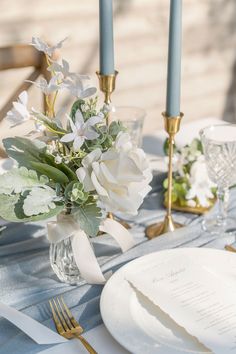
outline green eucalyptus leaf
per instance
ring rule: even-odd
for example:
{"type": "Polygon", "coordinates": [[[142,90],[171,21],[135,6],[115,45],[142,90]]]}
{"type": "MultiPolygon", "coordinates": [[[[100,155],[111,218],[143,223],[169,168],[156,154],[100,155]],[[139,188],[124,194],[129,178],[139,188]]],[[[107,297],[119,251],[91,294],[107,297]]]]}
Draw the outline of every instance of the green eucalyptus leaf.
{"type": "Polygon", "coordinates": [[[83,184],[77,181],[73,181],[69,183],[65,189],[65,190],[64,194],[67,201],[67,202],[71,203],[81,204],[85,203],[88,199],[89,197],[89,193],[85,192],[84,189],[83,184]]]}
{"type": "Polygon", "coordinates": [[[73,103],[70,114],[70,116],[72,119],[73,121],[75,117],[75,115],[78,109],[82,111],[81,108],[81,106],[85,104],[85,101],[83,99],[79,99],[77,100],[73,103]]]}
{"type": "Polygon", "coordinates": [[[64,173],[69,179],[70,180],[78,180],[78,179],[75,173],[69,166],[64,163],[56,164],[55,161],[54,156],[47,154],[45,154],[44,159],[46,163],[58,169],[64,173]]]}
{"type": "Polygon", "coordinates": [[[61,204],[57,203],[56,208],[52,209],[47,213],[43,213],[41,214],[28,217],[24,214],[23,208],[24,198],[18,194],[12,195],[10,195],[0,194],[0,217],[8,221],[15,222],[23,222],[38,221],[47,219],[52,217],[58,214],[63,210],[65,204],[61,204]]]}
{"type": "Polygon", "coordinates": [[[45,143],[41,141],[36,139],[32,141],[26,138],[16,137],[12,138],[9,138],[3,139],[3,144],[6,151],[9,157],[10,157],[17,161],[20,166],[24,166],[28,168],[31,168],[31,161],[39,162],[42,160],[41,159],[40,155],[46,152],[46,145],[45,143]]]}
{"type": "Polygon", "coordinates": [[[69,180],[68,178],[63,172],[56,168],[47,164],[38,162],[31,162],[32,167],[40,174],[46,175],[46,176],[54,181],[54,182],[63,184],[69,182],[69,180]]]}
{"type": "Polygon", "coordinates": [[[72,189],[75,182],[76,181],[72,181],[66,186],[64,194],[65,194],[66,197],[70,191],[71,192],[72,189]]]}
{"type": "Polygon", "coordinates": [[[109,133],[111,136],[115,136],[115,137],[120,133],[118,132],[125,131],[126,129],[122,124],[120,121],[114,121],[110,124],[109,129],[109,133]]]}
{"type": "Polygon", "coordinates": [[[67,132],[61,127],[60,127],[58,123],[55,119],[51,119],[44,115],[40,112],[34,112],[34,115],[40,123],[41,123],[51,132],[57,135],[61,136],[65,134],[67,132]]]}
{"type": "Polygon", "coordinates": [[[92,237],[95,237],[98,233],[102,215],[101,210],[95,203],[91,204],[85,204],[76,208],[76,212],[73,215],[73,216],[79,224],[82,230],[88,235],[92,237]]]}
{"type": "Polygon", "coordinates": [[[24,213],[26,216],[30,216],[42,214],[50,212],[51,209],[55,209],[56,205],[55,201],[57,198],[56,191],[49,187],[47,186],[43,188],[41,187],[36,187],[32,188],[24,199],[23,204],[23,209],[24,213]]]}
{"type": "Polygon", "coordinates": [[[45,185],[49,181],[47,177],[46,176],[42,176],[38,177],[37,173],[33,170],[29,170],[25,167],[21,167],[19,168],[14,168],[8,172],[4,173],[5,174],[0,175],[0,194],[12,194],[13,192],[18,193],[20,193],[26,189],[28,189],[34,186],[41,186],[45,185]]]}

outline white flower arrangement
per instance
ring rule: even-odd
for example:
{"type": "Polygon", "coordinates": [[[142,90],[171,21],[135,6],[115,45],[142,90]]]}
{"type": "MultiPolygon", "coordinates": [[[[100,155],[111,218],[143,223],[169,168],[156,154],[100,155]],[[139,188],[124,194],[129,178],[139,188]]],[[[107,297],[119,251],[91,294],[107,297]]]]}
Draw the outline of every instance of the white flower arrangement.
{"type": "Polygon", "coordinates": [[[129,136],[120,122],[113,122],[107,127],[106,120],[109,110],[107,106],[97,109],[97,97],[92,97],[96,92],[96,88],[90,85],[90,78],[85,75],[79,75],[70,71],[69,63],[63,59],[61,64],[52,59],[56,49],[62,46],[64,39],[54,46],[50,46],[37,38],[32,38],[32,45],[37,49],[45,53],[48,64],[48,69],[52,76],[49,82],[42,78],[33,84],[46,95],[47,108],[46,112],[41,112],[33,108],[29,109],[27,92],[22,92],[7,116],[13,127],[29,120],[33,120],[38,134],[37,139],[32,140],[28,137],[5,138],[3,142],[7,155],[17,162],[17,167],[0,176],[0,217],[10,221],[21,222],[43,220],[59,214],[64,210],[72,214],[82,229],[90,236],[96,236],[104,214],[102,210],[135,214],[150,189],[151,174],[144,151],[133,146],[129,136]],[[65,109],[57,110],[56,105],[58,93],[67,89],[75,99],[70,111],[65,113],[65,109]],[[52,101],[49,96],[53,96],[52,101]]]}
{"type": "MultiPolygon", "coordinates": [[[[201,141],[198,139],[194,139],[191,144],[179,149],[175,147],[173,162],[173,178],[172,201],[177,206],[184,207],[199,208],[197,207],[207,208],[211,207],[214,203],[216,196],[216,185],[209,179],[206,166],[205,159],[203,153],[201,141]]],[[[167,179],[164,182],[164,188],[167,189],[167,179]]],[[[165,151],[169,148],[165,143],[165,151]]]]}
{"type": "Polygon", "coordinates": [[[127,133],[120,132],[117,136],[114,145],[104,152],[99,148],[95,149],[82,160],[82,166],[76,171],[78,178],[83,185],[86,192],[96,191],[100,199],[108,211],[114,212],[118,211],[132,214],[136,214],[139,207],[143,201],[145,195],[149,192],[150,188],[148,184],[151,179],[151,174],[147,162],[146,157],[142,149],[134,148],[131,142],[130,137],[127,133]]]}

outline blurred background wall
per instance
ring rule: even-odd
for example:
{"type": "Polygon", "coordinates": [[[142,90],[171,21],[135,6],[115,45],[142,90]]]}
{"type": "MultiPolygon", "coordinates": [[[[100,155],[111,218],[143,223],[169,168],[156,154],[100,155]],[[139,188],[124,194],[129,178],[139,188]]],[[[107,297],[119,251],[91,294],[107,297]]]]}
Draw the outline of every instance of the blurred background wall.
{"type": "MultiPolygon", "coordinates": [[[[183,50],[182,73],[182,110],[185,114],[185,122],[211,116],[220,117],[229,121],[236,121],[236,0],[183,0],[183,50]]],[[[116,68],[119,72],[116,91],[112,98],[115,105],[135,105],[143,107],[148,111],[144,129],[145,134],[163,126],[161,114],[165,107],[167,50],[169,1],[165,0],[114,0],[114,23],[116,68]]],[[[29,43],[32,36],[40,36],[53,43],[67,36],[69,37],[60,54],[70,62],[73,70],[80,73],[88,73],[93,75],[94,82],[97,86],[97,80],[94,74],[99,67],[98,56],[98,0],[59,0],[55,1],[41,0],[0,0],[0,46],[18,43],[29,43]]],[[[0,106],[5,102],[19,82],[23,81],[29,69],[0,72],[0,106]]],[[[9,134],[6,121],[0,124],[0,138],[9,134]]],[[[31,89],[31,105],[36,104],[38,95],[35,89],[31,89]]],[[[68,96],[64,96],[59,104],[69,104],[68,96]]]]}

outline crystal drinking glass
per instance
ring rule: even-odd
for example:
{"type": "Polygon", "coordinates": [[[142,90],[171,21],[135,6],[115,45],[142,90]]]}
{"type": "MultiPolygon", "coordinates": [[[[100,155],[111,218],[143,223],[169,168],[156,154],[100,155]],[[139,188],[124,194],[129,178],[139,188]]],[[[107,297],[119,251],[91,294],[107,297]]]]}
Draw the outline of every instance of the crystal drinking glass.
{"type": "Polygon", "coordinates": [[[217,215],[205,218],[202,224],[204,230],[213,233],[220,233],[226,231],[233,231],[236,227],[236,221],[227,216],[227,206],[229,187],[236,183],[236,124],[220,124],[207,127],[201,130],[200,133],[204,153],[209,177],[217,186],[218,210],[217,215]]]}
{"type": "Polygon", "coordinates": [[[144,120],[146,113],[144,109],[136,107],[128,106],[119,106],[117,107],[112,107],[112,109],[110,113],[110,117],[113,122],[113,120],[117,121],[121,121],[123,125],[127,128],[127,130],[131,137],[132,143],[137,147],[141,147],[142,143],[142,132],[144,120]]]}

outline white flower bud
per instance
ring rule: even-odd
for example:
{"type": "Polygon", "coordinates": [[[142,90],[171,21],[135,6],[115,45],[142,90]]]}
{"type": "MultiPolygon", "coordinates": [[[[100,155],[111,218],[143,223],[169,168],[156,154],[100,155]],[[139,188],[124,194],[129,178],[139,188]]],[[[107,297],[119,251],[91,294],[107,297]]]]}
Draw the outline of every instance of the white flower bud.
{"type": "Polygon", "coordinates": [[[111,105],[107,104],[104,104],[103,109],[104,112],[107,113],[111,111],[112,109],[111,105]]]}
{"type": "Polygon", "coordinates": [[[99,117],[103,119],[104,119],[104,113],[100,111],[98,114],[98,118],[99,117]]]}
{"type": "Polygon", "coordinates": [[[56,155],[55,159],[54,160],[56,164],[58,164],[62,163],[62,157],[60,155],[56,155]]]}
{"type": "Polygon", "coordinates": [[[196,202],[192,199],[191,199],[187,201],[187,205],[190,207],[196,207],[196,202]]]}

